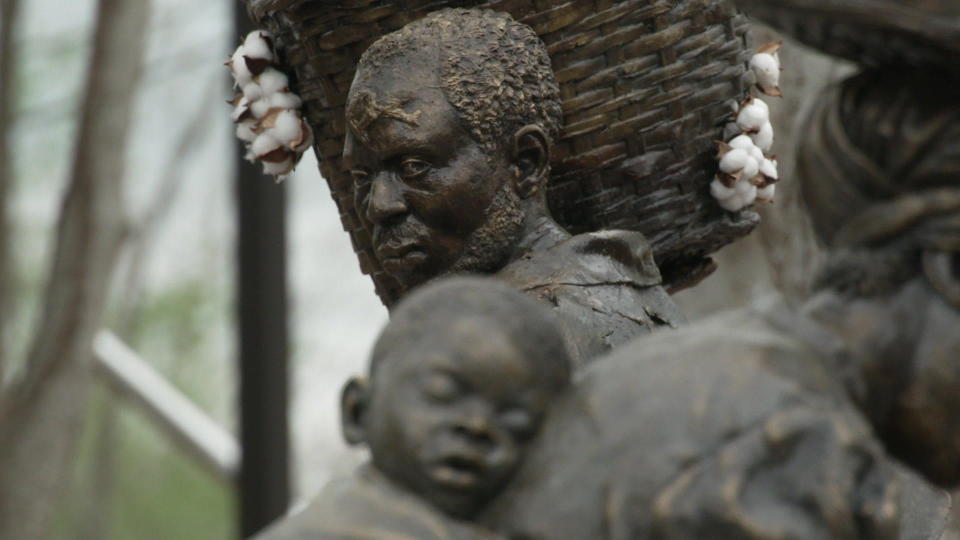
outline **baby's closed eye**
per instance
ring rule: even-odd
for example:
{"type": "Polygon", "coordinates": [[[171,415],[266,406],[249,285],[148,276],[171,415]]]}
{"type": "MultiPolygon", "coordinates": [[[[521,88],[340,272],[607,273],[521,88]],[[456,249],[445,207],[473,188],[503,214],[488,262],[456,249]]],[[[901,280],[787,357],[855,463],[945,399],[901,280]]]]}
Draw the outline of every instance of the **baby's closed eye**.
{"type": "Polygon", "coordinates": [[[422,390],[429,398],[442,403],[447,403],[453,401],[461,394],[461,390],[460,386],[455,379],[446,373],[438,372],[431,372],[424,377],[422,383],[422,390]]]}
{"type": "Polygon", "coordinates": [[[531,413],[524,409],[517,407],[513,407],[505,410],[499,414],[499,423],[506,429],[513,433],[519,438],[523,439],[533,435],[535,421],[531,413]]]}

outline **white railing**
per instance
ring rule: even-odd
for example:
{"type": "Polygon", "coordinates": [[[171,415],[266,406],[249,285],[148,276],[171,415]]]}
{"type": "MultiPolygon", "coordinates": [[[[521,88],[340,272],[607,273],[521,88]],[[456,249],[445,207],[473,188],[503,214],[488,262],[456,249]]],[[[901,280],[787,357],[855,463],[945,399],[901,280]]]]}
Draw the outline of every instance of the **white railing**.
{"type": "Polygon", "coordinates": [[[196,459],[209,471],[220,480],[232,484],[236,483],[239,472],[241,451],[235,437],[216,422],[172,385],[148,363],[108,330],[101,330],[94,338],[93,345],[95,370],[121,395],[128,399],[141,410],[169,437],[182,449],[196,459]]]}

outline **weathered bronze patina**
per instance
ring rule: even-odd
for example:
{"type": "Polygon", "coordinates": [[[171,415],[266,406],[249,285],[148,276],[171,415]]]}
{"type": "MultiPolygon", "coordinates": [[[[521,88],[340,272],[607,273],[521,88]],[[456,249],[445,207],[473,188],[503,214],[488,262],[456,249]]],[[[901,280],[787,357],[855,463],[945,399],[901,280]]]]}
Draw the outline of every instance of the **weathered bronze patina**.
{"type": "Polygon", "coordinates": [[[548,309],[499,282],[458,278],[429,285],[402,301],[373,351],[370,380],[354,380],[345,387],[342,404],[344,433],[348,441],[369,444],[373,461],[348,478],[331,482],[306,509],[269,530],[261,538],[274,540],[412,537],[422,539],[531,538],[547,540],[588,539],[801,539],[876,540],[939,539],[949,498],[890,457],[848,396],[848,389],[836,375],[846,343],[835,332],[779,306],[736,311],[671,332],[660,332],[635,341],[585,367],[573,385],[566,384],[570,362],[548,309]]]}
{"type": "MultiPolygon", "coordinates": [[[[370,274],[384,303],[390,305],[407,291],[381,265],[368,230],[354,204],[354,180],[343,158],[343,142],[348,130],[347,99],[361,55],[378,39],[443,8],[481,8],[507,14],[533,30],[544,44],[529,42],[530,47],[546,47],[559,92],[563,121],[551,135],[549,182],[544,187],[549,208],[558,223],[573,234],[609,229],[640,231],[648,240],[667,286],[672,290],[696,283],[714,268],[708,256],[724,245],[748,233],[760,220],[752,210],[730,215],[719,208],[707,189],[715,171],[716,142],[731,114],[730,102],[745,99],[750,84],[745,67],[752,49],[746,44],[747,20],[728,0],[573,0],[558,2],[535,0],[366,0],[361,2],[325,0],[245,0],[256,23],[273,33],[297,94],[304,98],[304,112],[316,135],[315,151],[364,273],[370,274]]],[[[491,81],[505,92],[492,98],[467,93],[494,108],[514,106],[503,102],[524,101],[531,108],[549,105],[528,102],[522,83],[502,85],[496,81],[497,57],[492,56],[477,66],[461,66],[461,70],[490,70],[491,81]]],[[[496,130],[505,145],[511,135],[496,130]]],[[[470,103],[453,104],[460,114],[470,103]]],[[[442,88],[447,98],[454,84],[442,88]]],[[[525,57],[531,53],[507,46],[525,57]]],[[[461,49],[468,42],[453,41],[461,49]]]]}
{"type": "Polygon", "coordinates": [[[768,23],[800,41],[825,52],[869,67],[882,67],[901,66],[926,69],[960,71],[960,4],[954,0],[736,0],[737,4],[751,15],[768,23]]]}
{"type": "MultiPolygon", "coordinates": [[[[636,232],[616,231],[569,234],[552,219],[545,196],[563,107],[544,46],[533,31],[503,14],[458,9],[433,13],[373,43],[362,58],[343,106],[343,168],[351,173],[350,203],[377,263],[401,296],[426,283],[397,307],[373,354],[370,381],[352,380],[342,395],[346,440],[369,445],[373,460],[354,477],[331,484],[307,510],[272,529],[266,538],[375,538],[402,535],[418,538],[618,539],[939,538],[949,500],[933,483],[948,487],[960,484],[960,297],[959,110],[950,72],[902,72],[870,70],[826,92],[801,154],[801,171],[815,226],[832,251],[815,294],[799,313],[778,304],[735,311],[677,330],[638,338],[589,364],[583,362],[656,326],[677,321],[647,242],[636,232]],[[472,280],[428,283],[458,272],[491,274],[500,284],[472,280]],[[568,386],[571,357],[578,377],[568,386]],[[515,288],[544,301],[524,299],[515,288]]],[[[258,12],[269,18],[307,4],[291,0],[258,12]]]]}
{"type": "Polygon", "coordinates": [[[569,385],[572,366],[564,341],[547,307],[496,281],[455,277],[426,287],[399,303],[370,356],[369,378],[355,378],[345,386],[342,396],[342,432],[349,443],[368,446],[372,460],[350,477],[330,484],[304,512],[266,532],[266,539],[315,538],[369,538],[466,539],[494,538],[494,534],[462,520],[471,519],[505,488],[522,463],[552,401],[569,385]]]}
{"type": "Polygon", "coordinates": [[[481,519],[487,526],[520,538],[567,539],[815,539],[939,539],[950,499],[885,453],[870,426],[852,404],[836,374],[834,334],[778,305],[728,312],[672,332],[657,333],[632,342],[586,367],[576,384],[557,404],[520,473],[481,519]]]}
{"type": "Polygon", "coordinates": [[[383,269],[406,291],[439,276],[462,273],[492,273],[513,286],[551,303],[560,314],[565,334],[578,360],[584,361],[659,325],[676,326],[683,318],[660,284],[660,275],[648,243],[639,232],[609,231],[572,236],[552,219],[545,200],[552,144],[560,132],[561,112],[558,89],[545,47],[533,31],[505,14],[482,10],[451,9],[435,12],[377,41],[363,55],[348,97],[344,161],[353,176],[356,209],[371,237],[374,252],[383,269]]]}
{"type": "Polygon", "coordinates": [[[800,151],[800,176],[815,228],[829,248],[828,259],[816,282],[821,291],[808,308],[851,345],[851,392],[892,452],[940,485],[960,485],[960,260],[960,98],[956,91],[960,78],[946,70],[901,68],[868,70],[825,90],[800,151]]]}

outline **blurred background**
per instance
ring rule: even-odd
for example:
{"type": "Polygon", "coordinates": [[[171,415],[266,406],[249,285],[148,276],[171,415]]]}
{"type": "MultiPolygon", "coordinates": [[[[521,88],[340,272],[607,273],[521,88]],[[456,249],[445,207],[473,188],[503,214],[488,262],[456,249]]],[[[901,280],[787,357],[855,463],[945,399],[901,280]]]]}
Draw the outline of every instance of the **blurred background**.
{"type": "MultiPolygon", "coordinates": [[[[57,283],[86,283],[81,267],[95,277],[110,276],[99,288],[103,303],[80,312],[92,329],[105,328],[230,434],[238,434],[236,191],[237,146],[229,116],[230,80],[222,62],[239,42],[234,0],[3,0],[0,123],[7,152],[0,155],[0,313],[0,384],[8,391],[27,379],[42,389],[51,371],[30,365],[69,361],[69,355],[46,349],[45,337],[57,322],[57,283]],[[58,223],[76,224],[64,203],[69,192],[77,199],[95,184],[117,192],[90,199],[122,222],[123,235],[85,266],[67,258],[57,265],[57,245],[65,253],[93,253],[97,249],[69,236],[83,227],[58,230],[58,223]],[[131,52],[126,68],[107,58],[116,73],[139,73],[139,77],[104,80],[124,91],[120,98],[101,88],[107,100],[85,100],[85,89],[105,59],[93,55],[97,38],[131,52]],[[118,137],[116,145],[93,144],[81,126],[99,123],[118,137]],[[89,163],[114,163],[114,168],[99,168],[89,163]],[[113,272],[98,273],[98,260],[113,272]],[[98,11],[99,4],[122,6],[98,11]]],[[[202,462],[141,407],[99,377],[77,375],[61,367],[56,395],[77,397],[61,409],[70,411],[69,429],[49,429],[42,446],[61,452],[56,464],[34,455],[29,475],[60,466],[65,474],[50,473],[51,482],[18,482],[19,495],[51,503],[43,518],[44,539],[225,539],[239,536],[237,489],[231,479],[202,462]]],[[[289,415],[292,501],[297,502],[316,492],[330,475],[351,469],[362,457],[342,444],[338,426],[339,388],[349,375],[362,372],[366,356],[387,315],[359,267],[313,155],[309,153],[281,189],[265,177],[244,180],[286,192],[290,381],[289,415]]],[[[676,295],[691,320],[780,291],[790,299],[802,296],[818,254],[791,181],[793,140],[801,135],[804,112],[820,87],[848,72],[848,67],[789,42],[783,51],[785,99],[771,101],[782,182],[776,205],[761,210],[765,219],[754,235],[718,253],[719,271],[695,289],[676,295]]],[[[757,44],[780,38],[758,26],[753,37],[757,44]]],[[[19,437],[7,425],[6,437],[19,437]]]]}

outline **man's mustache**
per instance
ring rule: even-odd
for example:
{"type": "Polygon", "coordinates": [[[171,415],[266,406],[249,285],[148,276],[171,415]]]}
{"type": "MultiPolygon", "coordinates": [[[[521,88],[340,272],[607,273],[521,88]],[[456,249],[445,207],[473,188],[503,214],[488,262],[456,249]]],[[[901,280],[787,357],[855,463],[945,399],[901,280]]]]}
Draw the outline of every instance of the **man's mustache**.
{"type": "Polygon", "coordinates": [[[382,249],[393,250],[400,249],[419,242],[422,235],[422,226],[408,219],[405,219],[401,222],[385,226],[377,225],[373,226],[373,231],[372,238],[374,247],[378,252],[382,249]]]}

